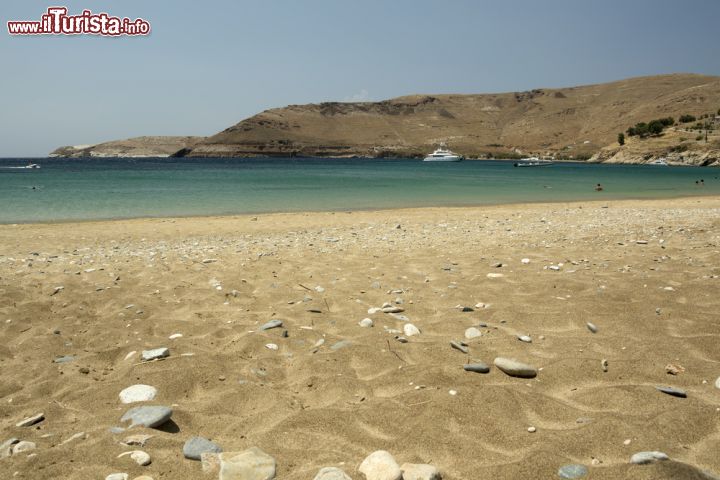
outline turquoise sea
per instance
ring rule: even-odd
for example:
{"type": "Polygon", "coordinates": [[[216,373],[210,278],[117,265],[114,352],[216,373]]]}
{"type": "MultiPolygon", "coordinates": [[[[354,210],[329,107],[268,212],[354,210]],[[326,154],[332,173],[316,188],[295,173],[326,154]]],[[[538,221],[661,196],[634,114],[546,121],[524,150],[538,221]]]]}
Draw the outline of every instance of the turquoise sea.
{"type": "Polygon", "coordinates": [[[264,159],[127,159],[34,159],[42,168],[34,170],[11,168],[28,164],[24,159],[0,159],[0,223],[38,222],[119,218],[217,215],[247,213],[369,209],[424,206],[473,205],[574,200],[675,197],[695,195],[720,194],[720,170],[711,168],[561,163],[539,168],[515,168],[512,161],[466,161],[458,163],[428,163],[416,160],[270,158],[264,159]],[[593,187],[599,182],[605,190],[597,193],[593,187]],[[696,185],[701,178],[705,186],[696,185]]]}

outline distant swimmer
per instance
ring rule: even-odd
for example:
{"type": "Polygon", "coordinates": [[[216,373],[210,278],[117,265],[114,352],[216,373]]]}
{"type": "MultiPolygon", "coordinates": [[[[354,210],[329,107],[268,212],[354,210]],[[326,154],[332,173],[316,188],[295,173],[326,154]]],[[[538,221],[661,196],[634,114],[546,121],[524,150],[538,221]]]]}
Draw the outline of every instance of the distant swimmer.
{"type": "Polygon", "coordinates": [[[594,187],[595,191],[603,191],[603,186],[599,183],[594,187]]]}

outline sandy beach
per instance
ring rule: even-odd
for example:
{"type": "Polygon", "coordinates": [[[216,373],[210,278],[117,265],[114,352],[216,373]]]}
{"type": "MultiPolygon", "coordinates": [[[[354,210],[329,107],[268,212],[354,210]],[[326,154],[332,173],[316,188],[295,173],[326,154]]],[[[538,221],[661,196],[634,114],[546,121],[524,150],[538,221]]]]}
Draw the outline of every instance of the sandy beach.
{"type": "Polygon", "coordinates": [[[277,479],[312,479],[321,467],[338,467],[354,480],[364,479],[357,466],[374,450],[388,450],[399,463],[434,464],[446,479],[558,478],[558,468],[568,464],[586,465],[591,479],[717,478],[720,473],[720,343],[720,197],[695,198],[243,216],[0,226],[0,443],[12,438],[34,443],[37,448],[0,459],[1,479],[100,479],[117,472],[168,480],[217,478],[217,474],[203,474],[200,462],[183,458],[183,445],[192,435],[208,438],[230,453],[256,446],[277,460],[277,479]],[[155,429],[111,430],[129,408],[143,404],[172,407],[172,420],[155,429]],[[512,358],[537,368],[536,378],[513,378],[492,365],[496,357],[512,358]],[[157,388],[155,400],[139,404],[121,404],[119,392],[138,383],[157,388]],[[630,464],[631,455],[645,451],[665,452],[671,459],[646,465],[630,464]],[[168,347],[167,358],[142,362],[141,351],[168,347]],[[141,467],[122,452],[147,451],[153,463],[141,467]],[[143,447],[122,444],[129,435],[152,434],[143,447]],[[464,363],[489,364],[489,374],[464,371],[464,363]],[[16,423],[41,412],[44,420],[24,428],[16,423]],[[668,386],[686,392],[686,399],[664,393],[657,386],[668,386]],[[263,331],[259,327],[272,320],[282,320],[282,326],[263,331]],[[467,354],[450,346],[451,341],[467,343],[467,354]],[[374,326],[358,325],[368,317],[374,326]]]}

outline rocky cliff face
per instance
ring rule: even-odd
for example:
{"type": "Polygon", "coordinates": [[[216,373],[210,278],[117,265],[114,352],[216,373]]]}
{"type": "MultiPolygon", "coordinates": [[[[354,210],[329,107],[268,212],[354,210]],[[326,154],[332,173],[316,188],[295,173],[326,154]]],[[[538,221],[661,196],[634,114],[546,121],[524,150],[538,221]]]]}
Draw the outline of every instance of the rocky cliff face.
{"type": "Polygon", "coordinates": [[[295,105],[265,111],[197,143],[183,154],[194,157],[235,156],[321,156],[412,157],[426,154],[442,141],[454,150],[469,157],[506,156],[512,154],[552,155],[567,158],[586,159],[617,139],[617,134],[635,123],[655,118],[688,114],[698,115],[717,111],[720,106],[720,77],[677,74],[632,79],[603,84],[559,89],[538,89],[525,92],[471,95],[414,95],[378,102],[295,105]]]}
{"type": "Polygon", "coordinates": [[[178,153],[182,154],[181,150],[190,148],[204,137],[174,136],[145,136],[116,141],[112,141],[94,145],[67,146],[56,149],[48,156],[53,157],[77,158],[98,157],[102,158],[117,157],[169,157],[178,153]]]}
{"type": "Polygon", "coordinates": [[[720,166],[720,133],[716,130],[708,134],[706,141],[704,132],[693,131],[682,127],[673,127],[664,132],[659,136],[642,139],[634,137],[627,140],[626,144],[621,146],[617,143],[604,147],[590,159],[591,162],[639,164],[650,163],[661,158],[671,165],[720,166]]]}

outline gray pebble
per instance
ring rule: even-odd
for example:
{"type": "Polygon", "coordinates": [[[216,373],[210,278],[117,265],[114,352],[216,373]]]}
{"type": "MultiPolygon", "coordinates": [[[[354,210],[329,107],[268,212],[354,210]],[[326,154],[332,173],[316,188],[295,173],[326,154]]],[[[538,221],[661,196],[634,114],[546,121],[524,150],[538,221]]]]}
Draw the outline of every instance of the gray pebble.
{"type": "Polygon", "coordinates": [[[593,333],[597,333],[598,329],[596,325],[590,322],[587,322],[586,325],[589,331],[593,333]]]}
{"type": "Polygon", "coordinates": [[[498,357],[493,361],[496,367],[508,375],[511,376],[523,378],[534,378],[537,374],[537,370],[535,367],[525,364],[513,359],[498,357]]]}
{"type": "Polygon", "coordinates": [[[58,363],[59,364],[71,362],[75,360],[75,356],[71,355],[67,355],[63,356],[57,357],[53,360],[54,363],[58,363]]]}
{"type": "Polygon", "coordinates": [[[467,354],[469,350],[468,349],[467,347],[462,345],[462,344],[455,341],[451,341],[450,343],[451,347],[462,352],[467,354]]]}
{"type": "Polygon", "coordinates": [[[466,371],[474,372],[479,373],[487,373],[490,371],[490,367],[486,364],[481,362],[479,362],[475,363],[467,364],[463,365],[463,369],[466,371]]]}
{"type": "Polygon", "coordinates": [[[186,441],[183,447],[183,453],[186,458],[200,461],[202,453],[221,453],[222,449],[220,446],[202,437],[195,436],[186,441]]]}
{"type": "Polygon", "coordinates": [[[283,322],[280,320],[277,319],[269,321],[260,327],[260,331],[265,331],[271,329],[281,327],[283,326],[283,322]]]}
{"type": "Polygon", "coordinates": [[[140,425],[149,428],[153,428],[159,426],[168,421],[171,417],[173,412],[171,408],[162,406],[141,406],[139,407],[135,407],[129,410],[121,417],[120,421],[123,422],[131,421],[131,427],[140,425]]]}
{"type": "Polygon", "coordinates": [[[687,393],[683,390],[677,389],[670,387],[656,386],[655,388],[661,392],[669,395],[681,398],[685,398],[687,397],[687,393]]]}
{"type": "Polygon", "coordinates": [[[520,335],[522,336],[517,336],[518,340],[519,340],[526,343],[532,343],[532,339],[530,336],[526,335],[520,335]]]}
{"type": "Polygon", "coordinates": [[[639,452],[633,455],[632,456],[630,462],[633,464],[642,465],[668,460],[669,458],[665,453],[657,451],[645,451],[643,452],[639,452]]]}
{"type": "Polygon", "coordinates": [[[165,358],[170,355],[169,349],[164,347],[148,350],[142,351],[142,357],[141,357],[143,361],[148,361],[156,359],[165,358]]]}
{"type": "Polygon", "coordinates": [[[569,464],[563,466],[559,468],[558,473],[558,477],[565,479],[576,479],[584,477],[588,474],[588,469],[584,465],[576,464],[569,464]]]}

